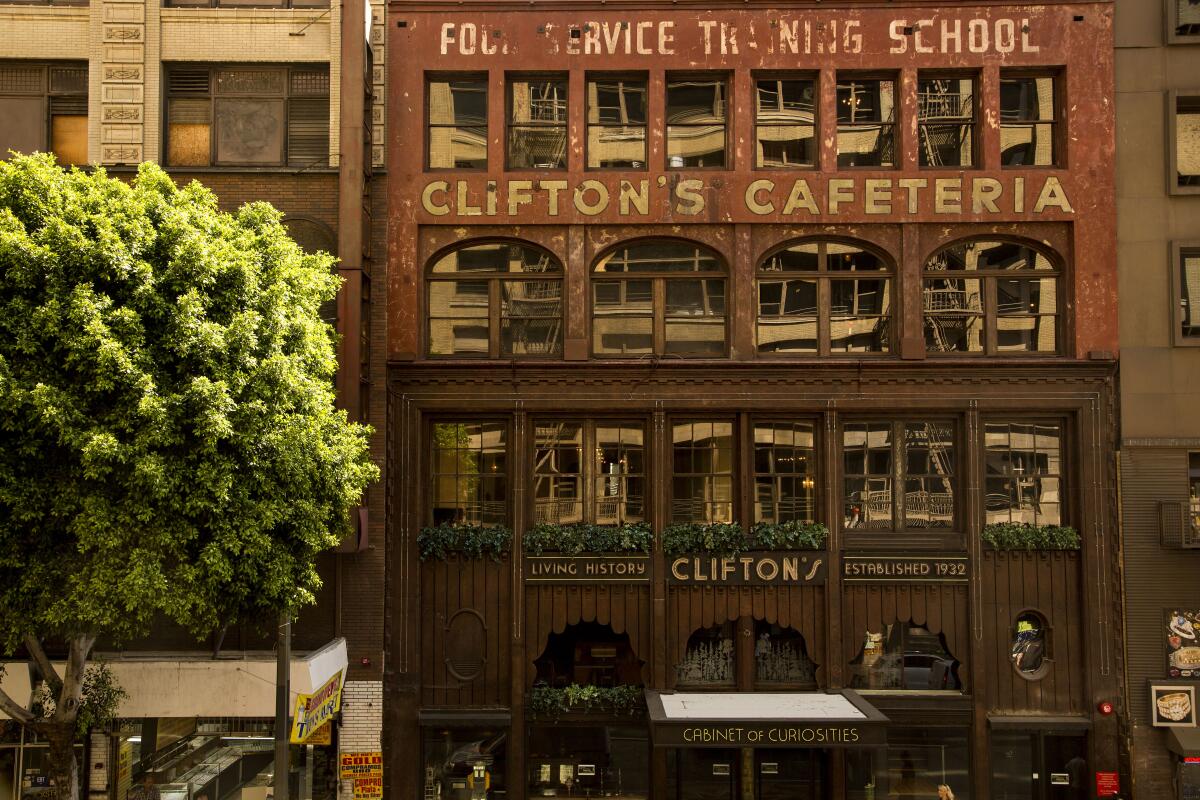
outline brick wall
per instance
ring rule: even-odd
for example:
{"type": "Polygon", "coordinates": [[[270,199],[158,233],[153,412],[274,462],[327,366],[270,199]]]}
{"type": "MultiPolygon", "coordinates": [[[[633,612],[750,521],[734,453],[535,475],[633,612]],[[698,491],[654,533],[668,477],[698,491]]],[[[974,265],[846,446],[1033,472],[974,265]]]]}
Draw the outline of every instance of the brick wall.
{"type": "MultiPolygon", "coordinates": [[[[377,680],[371,681],[347,681],[344,685],[342,719],[339,731],[339,753],[360,752],[381,752],[382,706],[382,682],[377,680]]],[[[353,797],[352,782],[339,780],[339,798],[347,799],[353,797]]]]}
{"type": "Polygon", "coordinates": [[[111,753],[111,739],[105,733],[91,733],[86,761],[80,765],[87,785],[88,796],[101,798],[106,796],[109,781],[111,753]]]}

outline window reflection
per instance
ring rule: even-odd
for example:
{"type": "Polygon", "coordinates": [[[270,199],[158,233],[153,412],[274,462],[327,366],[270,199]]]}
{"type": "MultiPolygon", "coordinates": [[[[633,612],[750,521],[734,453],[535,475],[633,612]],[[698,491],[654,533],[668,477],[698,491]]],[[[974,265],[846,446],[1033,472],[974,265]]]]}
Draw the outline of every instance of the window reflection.
{"type": "Polygon", "coordinates": [[[952,529],[955,521],[956,459],[954,426],[947,422],[924,421],[903,423],[887,422],[849,422],[843,425],[844,529],[851,530],[952,529]],[[897,479],[903,488],[903,502],[898,508],[893,495],[897,479]]]}
{"type": "Polygon", "coordinates": [[[426,796],[457,800],[494,800],[507,797],[506,745],[507,730],[480,727],[458,728],[426,728],[423,735],[424,791],[426,796]]]}
{"type": "Polygon", "coordinates": [[[1000,90],[1001,158],[1003,166],[1013,167],[1026,166],[1050,166],[1056,163],[1055,135],[1056,115],[1055,80],[1054,76],[1007,76],[1002,72],[1000,90]]]}
{"type": "Polygon", "coordinates": [[[463,78],[459,79],[432,80],[427,83],[428,125],[428,164],[429,168],[485,169],[487,165],[487,103],[488,89],[486,79],[463,78]]]}
{"type": "Polygon", "coordinates": [[[644,168],[646,163],[646,102],[647,84],[646,79],[614,78],[590,79],[587,83],[587,167],[595,169],[644,168]]]}
{"type": "Polygon", "coordinates": [[[754,427],[754,522],[778,523],[794,521],[811,522],[815,520],[816,487],[817,469],[813,423],[757,423],[754,427]]]}
{"type": "Polygon", "coordinates": [[[1062,524],[1063,429],[1061,424],[1052,422],[1032,423],[995,421],[985,423],[985,506],[987,523],[1010,523],[1044,525],[1062,524]]]}
{"type": "Polygon", "coordinates": [[[501,526],[507,520],[506,426],[502,422],[440,422],[433,425],[432,471],[433,487],[433,524],[464,523],[501,526]]]}
{"type": "Polygon", "coordinates": [[[733,521],[733,470],[734,456],[733,423],[726,421],[689,421],[675,423],[672,428],[673,442],[673,481],[671,521],[675,523],[727,523],[733,521]]]}
{"type": "Polygon", "coordinates": [[[881,631],[866,633],[862,650],[851,663],[851,688],[871,689],[934,690],[959,691],[962,687],[958,674],[959,660],[946,649],[944,637],[912,622],[897,622],[885,625],[881,631]]]}
{"type": "Polygon", "coordinates": [[[534,484],[535,523],[572,524],[586,521],[601,525],[613,525],[644,521],[645,515],[644,425],[637,422],[540,422],[535,425],[534,484]]]}
{"type": "Polygon", "coordinates": [[[722,79],[697,79],[668,79],[667,86],[666,111],[668,166],[672,168],[691,167],[720,167],[726,164],[726,82],[722,79]]]}
{"type": "Polygon", "coordinates": [[[839,167],[855,167],[870,166],[893,167],[895,162],[895,84],[894,80],[863,79],[839,75],[836,90],[837,124],[837,162],[839,167]]]}
{"type": "Polygon", "coordinates": [[[761,79],[756,82],[756,168],[790,168],[815,166],[817,157],[816,134],[816,81],[812,79],[761,79]]]}
{"type": "Polygon", "coordinates": [[[918,73],[918,104],[919,164],[926,167],[969,166],[974,163],[975,131],[975,81],[970,78],[948,77],[927,77],[918,73]]]}
{"type": "Polygon", "coordinates": [[[510,98],[507,159],[509,169],[535,168],[540,169],[565,169],[567,165],[567,117],[568,107],[567,80],[563,78],[516,79],[509,82],[510,98]]]}

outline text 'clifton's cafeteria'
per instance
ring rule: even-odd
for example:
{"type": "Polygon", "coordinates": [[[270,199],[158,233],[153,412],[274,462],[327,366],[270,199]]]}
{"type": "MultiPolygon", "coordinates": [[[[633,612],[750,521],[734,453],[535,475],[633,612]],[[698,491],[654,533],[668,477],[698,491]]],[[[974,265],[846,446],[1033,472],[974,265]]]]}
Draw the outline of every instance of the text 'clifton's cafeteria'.
{"type": "MultiPolygon", "coordinates": [[[[670,20],[640,21],[615,20],[583,21],[577,26],[546,23],[538,30],[549,39],[551,52],[582,56],[645,55],[675,55],[692,36],[706,55],[739,55],[743,49],[783,55],[879,52],[881,48],[871,45],[871,32],[863,30],[858,20],[764,19],[758,24],[747,24],[743,29],[723,21],[700,19],[685,24],[670,20]]],[[[879,35],[889,54],[918,53],[1038,53],[1041,47],[1032,41],[1029,18],[971,19],[930,17],[920,19],[894,18],[879,35]]],[[[440,27],[440,51],[442,55],[509,55],[509,45],[502,32],[484,24],[445,22],[440,27]]]]}

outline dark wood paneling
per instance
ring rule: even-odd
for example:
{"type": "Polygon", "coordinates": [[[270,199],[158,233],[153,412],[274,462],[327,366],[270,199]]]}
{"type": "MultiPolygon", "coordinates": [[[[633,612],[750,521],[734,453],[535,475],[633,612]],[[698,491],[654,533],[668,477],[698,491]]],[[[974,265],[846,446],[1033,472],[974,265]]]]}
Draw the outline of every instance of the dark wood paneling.
{"type": "Polygon", "coordinates": [[[651,630],[651,598],[649,586],[613,584],[576,586],[532,585],[526,587],[525,617],[526,621],[526,686],[532,686],[536,677],[534,662],[544,650],[551,633],[561,633],[570,625],[587,622],[609,625],[616,634],[627,634],[635,654],[643,663],[643,680],[649,680],[652,645],[651,630]]]}
{"type": "Polygon", "coordinates": [[[1000,552],[985,550],[979,570],[983,601],[982,614],[986,625],[982,669],[990,678],[980,689],[990,694],[989,707],[999,713],[1078,714],[1087,711],[1086,660],[1080,623],[1082,612],[1082,580],[1079,554],[1075,552],[1000,552]],[[1010,657],[1011,635],[1017,615],[1026,610],[1035,610],[1045,617],[1050,627],[1050,667],[1044,677],[1034,681],[1023,677],[1013,668],[1010,657]]]}
{"type": "Polygon", "coordinates": [[[669,628],[666,632],[668,658],[666,688],[674,688],[674,665],[684,657],[689,637],[697,630],[748,617],[796,629],[804,638],[809,656],[818,666],[817,679],[821,686],[826,685],[825,597],[824,586],[778,587],[727,587],[719,588],[678,586],[668,590],[668,612],[669,628]]]}
{"type": "Polygon", "coordinates": [[[423,705],[427,707],[462,706],[508,706],[510,637],[508,624],[510,617],[507,583],[508,564],[487,559],[460,559],[452,556],[446,561],[431,561],[423,564],[421,570],[422,623],[421,670],[423,705]],[[447,663],[447,657],[471,655],[476,649],[484,663],[477,677],[465,681],[453,675],[447,663]],[[459,611],[481,620],[482,634],[476,644],[473,630],[478,624],[462,618],[459,611]],[[454,625],[457,641],[451,641],[447,627],[457,614],[460,620],[454,625]]]}
{"type": "Polygon", "coordinates": [[[959,674],[966,691],[970,688],[970,673],[968,635],[969,628],[967,587],[963,585],[866,585],[846,585],[843,595],[843,631],[841,658],[847,664],[860,653],[866,631],[881,631],[886,624],[909,621],[944,635],[948,649],[961,663],[959,674]]]}

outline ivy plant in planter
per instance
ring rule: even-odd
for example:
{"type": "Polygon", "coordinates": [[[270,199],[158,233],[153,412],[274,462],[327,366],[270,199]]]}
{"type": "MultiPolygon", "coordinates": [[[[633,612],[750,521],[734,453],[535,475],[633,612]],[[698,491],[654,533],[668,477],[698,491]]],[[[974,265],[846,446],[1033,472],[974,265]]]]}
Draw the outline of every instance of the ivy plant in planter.
{"type": "Polygon", "coordinates": [[[665,554],[674,555],[689,553],[708,553],[724,555],[735,555],[749,548],[750,543],[741,525],[736,523],[683,523],[669,526],[662,531],[662,543],[665,554]]]}
{"type": "Polygon", "coordinates": [[[512,533],[509,528],[502,526],[486,526],[471,524],[461,524],[444,523],[438,526],[423,528],[419,533],[417,539],[421,560],[445,560],[450,552],[460,553],[466,557],[478,559],[486,556],[498,561],[502,555],[508,553],[511,547],[512,533]]]}
{"type": "Polygon", "coordinates": [[[757,523],[751,531],[756,548],[763,550],[823,550],[829,533],[827,526],[822,523],[809,523],[797,521],[791,521],[782,523],[757,523]]]}
{"type": "Polygon", "coordinates": [[[1080,535],[1074,528],[1067,526],[1021,524],[1013,523],[985,524],[982,533],[982,540],[996,550],[1078,550],[1081,545],[1080,535]]]}
{"type": "Polygon", "coordinates": [[[523,541],[524,552],[531,555],[540,555],[547,552],[574,555],[582,553],[631,552],[649,553],[652,547],[653,537],[650,525],[644,522],[610,526],[604,526],[585,523],[567,525],[541,524],[535,525],[524,534],[523,541]]]}
{"type": "Polygon", "coordinates": [[[559,688],[539,684],[534,686],[530,696],[529,708],[535,715],[552,718],[571,713],[610,713],[614,715],[632,715],[644,709],[643,687],[628,685],[609,687],[573,684],[559,688]]]}

